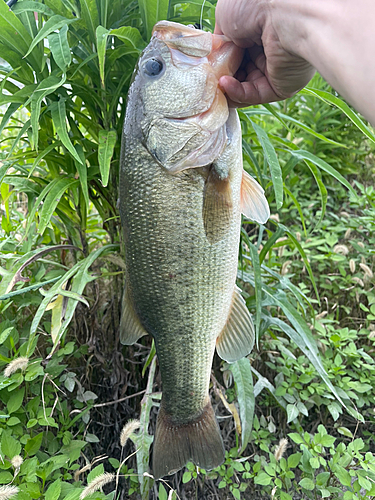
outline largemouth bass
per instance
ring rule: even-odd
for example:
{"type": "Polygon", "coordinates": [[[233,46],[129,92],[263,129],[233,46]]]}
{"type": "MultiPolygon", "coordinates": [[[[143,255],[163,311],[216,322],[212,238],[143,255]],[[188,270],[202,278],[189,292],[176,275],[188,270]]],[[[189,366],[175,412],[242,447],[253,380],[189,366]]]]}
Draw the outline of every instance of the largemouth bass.
{"type": "Polygon", "coordinates": [[[243,52],[224,37],[174,23],[163,21],[156,24],[151,41],[140,57],[129,92],[123,133],[120,178],[120,210],[126,250],[126,287],[124,292],[120,337],[123,344],[133,344],[141,335],[151,334],[154,339],[161,373],[163,393],[158,417],[153,450],[153,474],[156,479],[177,471],[190,460],[201,467],[210,470],[224,461],[224,447],[209,396],[210,373],[215,349],[224,361],[233,362],[250,353],[254,342],[254,329],[252,319],[239,290],[235,287],[241,219],[241,212],[251,219],[263,223],[269,218],[269,209],[262,187],[242,168],[241,131],[237,111],[228,109],[227,100],[218,86],[218,79],[225,74],[233,75],[241,62],[243,52]]]}

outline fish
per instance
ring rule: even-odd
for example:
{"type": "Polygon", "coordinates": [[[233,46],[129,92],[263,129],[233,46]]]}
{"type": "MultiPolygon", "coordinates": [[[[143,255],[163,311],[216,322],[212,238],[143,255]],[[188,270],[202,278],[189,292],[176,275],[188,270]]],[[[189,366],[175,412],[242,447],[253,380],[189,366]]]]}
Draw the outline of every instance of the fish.
{"type": "Polygon", "coordinates": [[[232,363],[250,353],[254,343],[254,327],[251,315],[236,283],[241,215],[263,224],[269,217],[269,207],[262,187],[243,169],[240,122],[237,111],[228,107],[227,100],[218,83],[221,75],[234,75],[242,60],[242,51],[225,37],[176,23],[161,21],[154,26],[151,41],[139,58],[129,90],[122,139],[120,165],[120,213],[124,239],[126,271],[120,326],[120,341],[129,346],[146,334],[154,338],[162,383],[162,397],[157,419],[152,456],[152,471],[156,479],[180,470],[189,461],[209,471],[224,462],[225,449],[209,395],[210,376],[215,349],[223,360],[232,363]]]}

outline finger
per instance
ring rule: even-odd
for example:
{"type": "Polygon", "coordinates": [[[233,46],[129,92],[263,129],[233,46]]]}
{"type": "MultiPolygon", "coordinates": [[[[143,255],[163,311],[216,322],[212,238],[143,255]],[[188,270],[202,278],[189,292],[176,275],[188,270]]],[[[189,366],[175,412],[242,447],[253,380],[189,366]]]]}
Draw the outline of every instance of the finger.
{"type": "Polygon", "coordinates": [[[258,70],[252,72],[251,79],[243,82],[240,82],[233,77],[225,76],[221,77],[219,81],[220,87],[225,91],[230,105],[234,107],[245,107],[251,105],[263,104],[281,100],[282,98],[277,95],[273,90],[264,74],[263,74],[258,70]]]}
{"type": "Polygon", "coordinates": [[[217,24],[215,22],[214,34],[223,35],[223,33],[217,24]]]}

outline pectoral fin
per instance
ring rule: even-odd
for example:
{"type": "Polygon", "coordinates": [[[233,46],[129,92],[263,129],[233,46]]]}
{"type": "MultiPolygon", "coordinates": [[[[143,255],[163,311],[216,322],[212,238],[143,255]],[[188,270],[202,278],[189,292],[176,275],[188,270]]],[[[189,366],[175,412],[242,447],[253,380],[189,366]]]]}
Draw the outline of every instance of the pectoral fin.
{"type": "Polygon", "coordinates": [[[141,337],[148,334],[141,323],[134,308],[130,295],[129,290],[127,285],[126,285],[123,297],[122,304],[122,311],[120,325],[120,342],[125,345],[132,345],[141,337]]]}
{"type": "Polygon", "coordinates": [[[253,321],[250,313],[242,296],[237,286],[234,291],[232,302],[232,307],[226,324],[223,330],[217,339],[216,344],[217,354],[223,359],[229,363],[235,362],[250,353],[253,347],[255,334],[253,321]]]}
{"type": "Polygon", "coordinates": [[[268,219],[270,215],[269,206],[262,187],[258,183],[258,182],[245,171],[243,171],[241,189],[241,211],[247,218],[255,221],[263,225],[268,219]]]}
{"type": "Polygon", "coordinates": [[[203,217],[205,232],[210,243],[214,243],[220,241],[228,231],[230,227],[233,214],[232,189],[228,177],[221,179],[213,165],[210,170],[205,187],[203,209],[203,217]]]}

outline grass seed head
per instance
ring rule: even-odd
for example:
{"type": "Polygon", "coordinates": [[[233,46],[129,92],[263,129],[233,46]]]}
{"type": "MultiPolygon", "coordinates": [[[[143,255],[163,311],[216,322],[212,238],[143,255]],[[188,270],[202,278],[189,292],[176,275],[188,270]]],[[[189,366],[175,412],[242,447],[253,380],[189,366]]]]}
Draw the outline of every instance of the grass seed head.
{"type": "Polygon", "coordinates": [[[15,455],[11,460],[11,462],[12,466],[16,469],[19,469],[23,462],[23,458],[19,455],[15,455]]]}
{"type": "Polygon", "coordinates": [[[358,277],[352,277],[352,280],[361,286],[364,287],[364,282],[358,277]]]}
{"type": "Polygon", "coordinates": [[[292,263],[292,261],[290,260],[288,260],[284,262],[281,269],[281,275],[285,275],[288,274],[290,267],[290,266],[292,263]]]}
{"type": "Polygon", "coordinates": [[[371,269],[366,264],[362,263],[359,264],[359,265],[364,272],[364,278],[369,278],[369,279],[373,278],[373,273],[371,269]]]}
{"type": "Polygon", "coordinates": [[[8,378],[9,377],[19,369],[23,370],[27,367],[28,363],[28,358],[26,357],[19,357],[14,359],[6,366],[6,367],[4,371],[4,376],[8,378]]]}
{"type": "Polygon", "coordinates": [[[102,487],[110,482],[111,482],[116,478],[115,474],[107,473],[103,473],[94,478],[89,484],[85,487],[80,496],[80,500],[81,500],[85,498],[91,494],[97,491],[102,489],[102,487]]]}
{"type": "Polygon", "coordinates": [[[337,244],[333,249],[334,253],[344,255],[344,256],[348,255],[349,251],[349,249],[346,245],[342,244],[337,244]]]}
{"type": "Polygon", "coordinates": [[[356,265],[354,260],[352,259],[350,259],[349,264],[350,269],[351,273],[354,273],[356,269],[356,265]]]}
{"type": "Polygon", "coordinates": [[[286,450],[288,444],[288,440],[286,438],[282,438],[279,442],[279,443],[275,449],[274,455],[277,462],[278,461],[283,457],[283,456],[286,450]]]}
{"type": "Polygon", "coordinates": [[[140,421],[135,419],[127,422],[124,426],[121,432],[120,437],[120,443],[122,447],[124,447],[131,434],[135,431],[140,428],[140,421]]]}
{"type": "Polygon", "coordinates": [[[20,489],[16,486],[11,486],[7,485],[5,486],[0,486],[0,500],[8,500],[18,494],[19,490],[20,489]]]}

